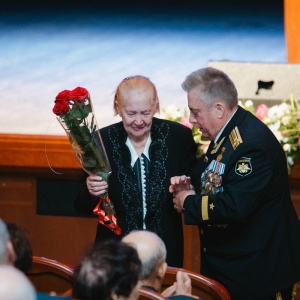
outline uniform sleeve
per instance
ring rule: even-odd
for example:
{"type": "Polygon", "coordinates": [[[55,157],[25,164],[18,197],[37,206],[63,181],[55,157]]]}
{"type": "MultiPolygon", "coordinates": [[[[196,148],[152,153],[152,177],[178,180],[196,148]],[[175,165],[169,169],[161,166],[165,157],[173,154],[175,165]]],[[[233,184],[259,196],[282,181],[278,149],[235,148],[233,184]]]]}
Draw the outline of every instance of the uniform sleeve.
{"type": "Polygon", "coordinates": [[[259,145],[255,145],[244,143],[239,146],[237,150],[232,153],[225,167],[225,171],[222,178],[222,183],[223,191],[215,194],[188,196],[185,200],[184,206],[185,210],[185,220],[186,224],[197,224],[201,222],[219,223],[230,222],[242,222],[247,219],[259,204],[263,202],[268,190],[271,179],[273,175],[273,168],[268,156],[259,145]]]}

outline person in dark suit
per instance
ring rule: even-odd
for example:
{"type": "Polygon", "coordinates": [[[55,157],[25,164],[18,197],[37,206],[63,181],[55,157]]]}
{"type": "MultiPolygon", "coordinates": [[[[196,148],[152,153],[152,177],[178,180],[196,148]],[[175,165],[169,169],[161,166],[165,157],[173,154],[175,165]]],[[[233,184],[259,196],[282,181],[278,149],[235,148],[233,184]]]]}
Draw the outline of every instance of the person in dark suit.
{"type": "Polygon", "coordinates": [[[145,230],[134,230],[124,237],[123,237],[122,241],[136,249],[142,264],[141,271],[141,276],[140,280],[142,287],[149,289],[161,294],[169,299],[199,299],[199,297],[192,295],[192,287],[190,277],[185,273],[178,270],[176,281],[174,284],[163,291],[161,289],[167,268],[166,257],[166,248],[161,238],[153,232],[145,230]]]}
{"type": "Polygon", "coordinates": [[[198,225],[201,242],[201,273],[218,281],[226,287],[233,300],[278,299],[292,299],[293,285],[300,280],[300,223],[291,200],[288,184],[288,175],[286,157],[280,144],[268,127],[249,112],[238,106],[237,91],[234,84],[226,74],[213,68],[204,68],[191,73],[181,85],[187,93],[190,112],[189,121],[197,127],[211,142],[206,154],[192,176],[192,181],[195,190],[190,189],[189,178],[185,184],[178,182],[186,176],[176,176],[171,179],[170,191],[174,195],[174,208],[184,214],[185,223],[198,225]]]}
{"type": "Polygon", "coordinates": [[[93,209],[99,200],[99,196],[103,194],[108,188],[108,195],[114,205],[117,221],[122,231],[122,235],[117,235],[108,228],[98,223],[95,243],[110,238],[120,239],[134,229],[147,229],[157,233],[163,240],[168,251],[167,261],[170,266],[183,267],[183,232],[181,216],[173,209],[172,196],[168,191],[170,178],[178,174],[189,173],[191,167],[197,159],[196,154],[197,147],[190,129],[176,122],[155,118],[154,116],[159,110],[159,102],[155,86],[148,78],[141,76],[132,76],[124,79],[119,85],[116,91],[114,101],[114,110],[116,115],[120,115],[123,121],[101,129],[101,137],[107,153],[112,172],[107,183],[99,176],[88,176],[76,200],[76,210],[82,213],[92,213],[93,209]]]}

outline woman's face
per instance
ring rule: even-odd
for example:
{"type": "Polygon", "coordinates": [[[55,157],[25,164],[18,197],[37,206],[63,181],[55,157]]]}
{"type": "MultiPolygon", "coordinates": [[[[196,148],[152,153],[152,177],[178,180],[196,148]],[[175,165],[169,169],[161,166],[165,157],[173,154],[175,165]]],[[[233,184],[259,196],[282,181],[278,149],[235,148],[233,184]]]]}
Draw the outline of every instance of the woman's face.
{"type": "Polygon", "coordinates": [[[122,94],[118,108],[118,112],[122,119],[124,128],[128,135],[131,140],[138,141],[148,137],[151,129],[153,116],[154,116],[156,112],[157,104],[154,98],[153,91],[149,89],[138,90],[132,89],[122,94]]]}

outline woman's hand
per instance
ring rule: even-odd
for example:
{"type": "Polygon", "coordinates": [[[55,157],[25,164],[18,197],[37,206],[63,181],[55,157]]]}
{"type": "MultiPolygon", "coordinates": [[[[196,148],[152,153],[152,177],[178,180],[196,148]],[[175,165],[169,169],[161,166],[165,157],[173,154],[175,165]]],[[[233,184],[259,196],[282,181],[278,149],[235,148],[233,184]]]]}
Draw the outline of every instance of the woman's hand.
{"type": "Polygon", "coordinates": [[[175,176],[170,178],[170,182],[169,191],[171,193],[175,193],[184,190],[189,190],[194,189],[192,185],[191,184],[191,178],[186,176],[187,175],[182,175],[180,176],[175,176]]]}
{"type": "Polygon", "coordinates": [[[102,177],[95,175],[89,175],[86,180],[86,184],[90,194],[93,196],[97,197],[106,192],[108,188],[108,183],[102,179],[102,177]]]}

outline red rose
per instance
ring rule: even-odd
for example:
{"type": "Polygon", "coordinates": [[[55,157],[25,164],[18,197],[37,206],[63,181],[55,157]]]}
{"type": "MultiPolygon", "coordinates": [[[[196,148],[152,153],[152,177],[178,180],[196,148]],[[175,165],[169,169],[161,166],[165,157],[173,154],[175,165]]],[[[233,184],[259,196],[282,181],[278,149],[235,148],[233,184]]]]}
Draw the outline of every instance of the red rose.
{"type": "Polygon", "coordinates": [[[67,101],[63,101],[57,100],[56,99],[55,104],[52,110],[54,114],[59,115],[63,114],[69,111],[69,102],[67,101]]]}
{"type": "Polygon", "coordinates": [[[65,90],[61,92],[56,96],[56,98],[55,102],[58,101],[68,101],[69,99],[69,95],[70,91],[69,90],[65,90]]]}
{"type": "Polygon", "coordinates": [[[70,92],[69,97],[70,100],[79,101],[83,101],[89,96],[89,92],[84,88],[82,87],[78,87],[74,89],[70,92]]]}

